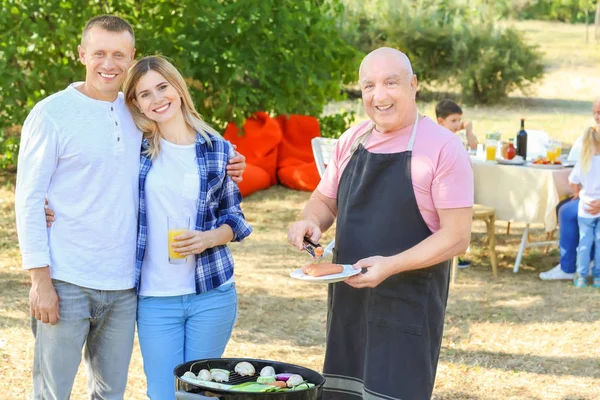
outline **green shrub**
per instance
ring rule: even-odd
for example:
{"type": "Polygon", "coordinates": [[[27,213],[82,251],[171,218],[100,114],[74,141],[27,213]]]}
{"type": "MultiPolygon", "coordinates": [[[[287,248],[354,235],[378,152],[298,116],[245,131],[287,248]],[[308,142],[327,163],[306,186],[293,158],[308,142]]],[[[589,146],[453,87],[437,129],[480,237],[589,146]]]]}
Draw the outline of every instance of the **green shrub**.
{"type": "Polygon", "coordinates": [[[516,30],[498,28],[494,18],[495,8],[476,1],[427,0],[390,2],[383,0],[375,0],[365,3],[356,3],[346,0],[348,5],[345,17],[349,22],[344,32],[344,38],[365,53],[383,45],[398,48],[408,55],[421,84],[427,89],[441,85],[459,88],[463,101],[484,103],[497,102],[515,88],[526,89],[528,85],[541,78],[543,74],[542,56],[535,46],[528,45],[516,30]],[[357,26],[368,27],[359,33],[354,32],[357,26]]]}
{"type": "Polygon", "coordinates": [[[328,115],[319,117],[321,136],[329,138],[338,138],[350,127],[353,122],[355,118],[355,111],[352,110],[348,111],[343,110],[335,114],[328,115]]]}
{"type": "Polygon", "coordinates": [[[122,16],[132,24],[136,33],[137,55],[162,54],[170,58],[191,84],[193,97],[200,113],[211,123],[222,129],[229,120],[240,124],[253,112],[264,111],[276,114],[303,114],[319,116],[325,104],[332,100],[342,99],[340,85],[354,81],[360,54],[340,38],[337,24],[343,8],[337,0],[322,2],[311,0],[146,0],[138,3],[131,0],[101,2],[97,0],[3,0],[0,4],[0,29],[3,33],[0,43],[0,140],[0,156],[4,164],[14,162],[15,147],[5,137],[7,129],[21,124],[35,103],[75,81],[84,79],[85,70],[76,57],[82,28],[87,20],[96,15],[108,13],[122,16]]]}
{"type": "Polygon", "coordinates": [[[468,103],[493,103],[505,97],[508,93],[517,88],[525,90],[529,83],[536,81],[543,75],[544,68],[540,61],[541,56],[537,50],[525,44],[521,36],[515,31],[510,29],[498,31],[483,28],[473,30],[469,46],[458,51],[457,58],[471,61],[460,63],[456,78],[457,83],[461,86],[462,99],[468,103]]]}

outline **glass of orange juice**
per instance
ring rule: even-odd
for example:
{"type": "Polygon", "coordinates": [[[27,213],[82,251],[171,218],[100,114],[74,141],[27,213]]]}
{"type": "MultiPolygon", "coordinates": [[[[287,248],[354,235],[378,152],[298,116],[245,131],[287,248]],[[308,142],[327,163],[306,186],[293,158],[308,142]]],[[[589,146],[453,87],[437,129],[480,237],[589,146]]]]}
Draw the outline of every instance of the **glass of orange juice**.
{"type": "Polygon", "coordinates": [[[562,151],[562,142],[560,141],[554,141],[555,149],[557,155],[557,159],[559,159],[561,157],[562,151]]]}
{"type": "Polygon", "coordinates": [[[498,142],[495,140],[488,139],[487,141],[486,139],[485,147],[486,161],[495,161],[497,152],[498,142]]]}
{"type": "Polygon", "coordinates": [[[546,157],[548,161],[552,162],[556,161],[558,156],[556,147],[554,143],[555,142],[551,142],[547,144],[546,149],[546,157]]]}
{"type": "Polygon", "coordinates": [[[181,256],[180,254],[173,249],[171,245],[175,242],[174,238],[184,233],[189,231],[190,221],[190,216],[168,216],[167,220],[168,226],[168,253],[169,263],[174,264],[183,264],[187,262],[186,257],[181,256]]]}

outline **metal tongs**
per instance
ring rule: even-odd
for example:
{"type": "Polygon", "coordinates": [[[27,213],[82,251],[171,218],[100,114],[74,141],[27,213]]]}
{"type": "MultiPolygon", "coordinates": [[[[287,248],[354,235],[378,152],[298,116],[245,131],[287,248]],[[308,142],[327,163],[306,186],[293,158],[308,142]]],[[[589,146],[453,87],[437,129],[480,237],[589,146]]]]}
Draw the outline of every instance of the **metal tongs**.
{"type": "Polygon", "coordinates": [[[324,249],[320,244],[312,242],[308,237],[304,237],[303,243],[303,247],[306,252],[312,257],[314,261],[318,261],[325,257],[329,256],[332,252],[335,242],[333,241],[328,244],[324,249]]]}

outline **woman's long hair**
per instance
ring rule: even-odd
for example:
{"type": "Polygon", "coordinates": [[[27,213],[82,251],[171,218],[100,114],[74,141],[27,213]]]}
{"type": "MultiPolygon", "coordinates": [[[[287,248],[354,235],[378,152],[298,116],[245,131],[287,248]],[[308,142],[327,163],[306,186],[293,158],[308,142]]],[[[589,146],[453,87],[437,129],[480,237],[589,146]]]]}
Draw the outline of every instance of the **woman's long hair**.
{"type": "Polygon", "coordinates": [[[594,127],[590,127],[585,133],[583,138],[581,155],[580,156],[581,167],[583,173],[587,173],[591,168],[591,161],[593,156],[597,154],[600,149],[600,126],[596,126],[594,127]]]}
{"type": "Polygon", "coordinates": [[[205,122],[196,110],[186,84],[181,74],[171,63],[161,56],[147,56],[135,62],[130,69],[124,87],[125,100],[127,105],[130,110],[137,127],[141,130],[149,142],[149,147],[144,153],[154,160],[160,151],[160,135],[157,123],[144,115],[135,105],[134,100],[136,100],[136,87],[139,81],[147,72],[154,71],[162,75],[177,91],[180,95],[182,100],[181,108],[185,122],[194,129],[210,143],[210,139],[207,132],[216,135],[220,135],[212,127],[205,122]]]}

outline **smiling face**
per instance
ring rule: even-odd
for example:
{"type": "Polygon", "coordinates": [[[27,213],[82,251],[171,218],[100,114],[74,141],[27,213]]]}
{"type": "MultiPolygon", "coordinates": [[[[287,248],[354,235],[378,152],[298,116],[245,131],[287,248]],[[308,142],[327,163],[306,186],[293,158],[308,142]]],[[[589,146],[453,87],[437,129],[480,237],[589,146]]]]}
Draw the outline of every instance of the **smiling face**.
{"type": "Polygon", "coordinates": [[[592,109],[594,119],[597,125],[600,126],[600,98],[594,101],[592,109]]]}
{"type": "Polygon", "coordinates": [[[118,32],[111,32],[98,27],[92,27],[86,34],[78,48],[80,61],[86,66],[86,79],[81,91],[88,96],[99,100],[114,101],[125,79],[128,70],[132,64],[135,55],[134,40],[130,33],[126,31],[118,32]]]}
{"type": "Polygon", "coordinates": [[[394,131],[408,126],[414,123],[416,108],[415,97],[416,99],[417,79],[413,73],[408,60],[404,54],[394,49],[383,48],[374,51],[365,57],[360,69],[359,78],[362,94],[363,103],[367,114],[376,125],[377,130],[383,133],[394,131]]]}
{"type": "Polygon", "coordinates": [[[173,85],[161,74],[153,70],[148,70],[139,80],[135,88],[135,98],[134,103],[147,118],[156,122],[160,125],[170,121],[174,118],[180,116],[182,104],[181,95],[173,85]]]}

